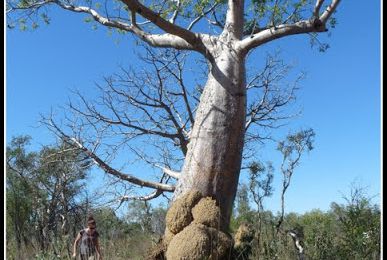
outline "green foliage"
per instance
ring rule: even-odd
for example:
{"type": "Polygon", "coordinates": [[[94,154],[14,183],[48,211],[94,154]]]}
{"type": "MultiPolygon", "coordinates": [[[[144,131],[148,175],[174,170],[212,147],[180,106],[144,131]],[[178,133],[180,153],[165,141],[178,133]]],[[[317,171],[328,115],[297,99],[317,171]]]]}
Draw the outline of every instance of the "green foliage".
{"type": "Polygon", "coordinates": [[[124,238],[128,235],[134,233],[139,230],[134,230],[130,225],[123,220],[118,217],[113,209],[108,207],[105,207],[93,210],[93,216],[97,221],[98,231],[104,239],[109,240],[115,240],[124,238]]]}
{"type": "Polygon", "coordinates": [[[50,19],[46,13],[42,13],[41,15],[41,19],[42,18],[44,23],[48,25],[49,23],[50,25],[50,19]]]}
{"type": "MultiPolygon", "coordinates": [[[[23,31],[31,29],[37,29],[41,23],[50,24],[50,19],[48,15],[51,5],[62,4],[76,6],[85,6],[93,8],[104,17],[108,17],[114,20],[130,24],[127,17],[131,17],[132,13],[124,2],[120,1],[113,1],[107,4],[101,1],[93,1],[87,0],[70,2],[61,0],[56,3],[49,1],[27,0],[6,0],[7,14],[7,26],[10,30],[16,27],[23,31]]],[[[312,17],[315,1],[309,0],[252,0],[247,2],[246,8],[244,16],[245,22],[243,26],[243,30],[247,36],[255,31],[277,26],[281,24],[288,24],[310,19],[312,17]]],[[[227,0],[200,0],[198,1],[186,0],[179,1],[171,0],[165,1],[151,1],[143,3],[162,18],[169,21],[175,14],[177,23],[184,27],[195,19],[201,16],[208,11],[215,5],[217,6],[213,13],[209,12],[207,16],[209,22],[209,26],[213,27],[215,15],[219,26],[225,23],[227,4],[227,0]]],[[[310,33],[310,43],[312,47],[316,46],[320,52],[325,52],[329,48],[329,44],[320,42],[317,38],[317,34],[310,33]]],[[[147,23],[144,27],[146,31],[158,33],[157,26],[147,23]]],[[[337,20],[334,16],[328,22],[327,27],[334,28],[337,24],[337,20]]],[[[93,25],[90,29],[95,30],[100,27],[93,25]]],[[[118,29],[117,33],[128,33],[118,29]]],[[[94,19],[86,18],[86,21],[89,22],[94,19]]],[[[325,4],[322,9],[326,8],[325,4]]]]}
{"type": "Polygon", "coordinates": [[[337,25],[337,19],[335,17],[331,17],[330,21],[329,19],[329,24],[331,28],[335,28],[337,25]]]}
{"type": "MultiPolygon", "coordinates": [[[[6,199],[7,205],[7,237],[10,241],[14,241],[17,249],[16,254],[23,247],[39,246],[43,253],[52,247],[58,254],[69,250],[68,237],[70,231],[70,224],[77,220],[78,205],[75,200],[79,195],[83,186],[82,181],[86,176],[86,172],[90,164],[83,154],[65,144],[53,147],[44,147],[38,152],[27,152],[30,138],[23,136],[13,138],[6,151],[7,165],[6,199]]],[[[16,255],[19,260],[21,255],[16,255]]]]}
{"type": "Polygon", "coordinates": [[[316,37],[318,36],[317,33],[310,33],[310,43],[312,48],[314,48],[316,45],[318,48],[319,52],[326,52],[330,47],[330,45],[326,43],[320,42],[320,40],[316,37]]]}
{"type": "Polygon", "coordinates": [[[254,214],[251,208],[249,200],[249,192],[248,187],[247,185],[242,183],[239,188],[237,192],[236,199],[235,204],[236,202],[235,221],[235,227],[233,228],[237,228],[241,223],[252,223],[254,218],[254,214]]]}
{"type": "MultiPolygon", "coordinates": [[[[44,147],[38,152],[28,152],[29,137],[18,137],[13,139],[7,149],[7,177],[6,181],[7,219],[7,253],[10,259],[20,259],[33,255],[35,259],[63,259],[67,253],[75,234],[63,235],[57,232],[60,225],[51,225],[49,221],[50,214],[38,217],[48,209],[56,214],[62,214],[61,208],[65,205],[52,199],[56,196],[49,192],[57,185],[64,173],[67,177],[66,193],[69,198],[76,196],[82,187],[77,180],[85,178],[85,171],[89,166],[89,161],[82,160],[83,156],[64,144],[58,147],[44,147]],[[39,229],[31,229],[32,225],[48,229],[50,236],[46,238],[50,244],[47,248],[43,247],[32,248],[33,241],[39,241],[39,229]],[[56,207],[46,207],[55,203],[56,207]],[[60,151],[72,151],[67,154],[60,151]],[[81,159],[74,165],[75,159],[81,159]]],[[[236,202],[236,209],[231,223],[234,231],[242,222],[248,223],[258,230],[252,243],[251,259],[297,259],[297,254],[293,241],[287,232],[291,230],[295,231],[302,240],[307,259],[380,259],[380,210],[378,206],[371,203],[371,198],[367,197],[363,188],[353,188],[343,204],[332,203],[331,210],[327,212],[316,210],[300,215],[291,213],[285,215],[282,231],[278,233],[275,226],[279,216],[263,210],[253,210],[250,205],[251,186],[242,184],[239,189],[236,202]]],[[[103,251],[107,259],[144,259],[144,253],[162,233],[164,229],[165,208],[159,207],[153,208],[145,202],[131,202],[125,218],[119,217],[111,208],[101,208],[92,210],[98,224],[103,251]]],[[[289,157],[292,153],[287,147],[300,145],[307,149],[312,149],[313,145],[306,140],[313,135],[311,131],[290,135],[282,145],[282,149],[289,157]]],[[[250,171],[255,174],[256,187],[261,188],[270,181],[260,179],[262,173],[271,172],[270,167],[258,162],[250,164],[250,171]]],[[[74,220],[71,225],[80,225],[74,220]]],[[[60,218],[54,221],[60,222],[60,218]]]]}
{"type": "Polygon", "coordinates": [[[85,17],[84,20],[84,22],[89,23],[94,21],[95,20],[91,17],[85,17]]]}
{"type": "Polygon", "coordinates": [[[126,217],[127,222],[133,226],[131,227],[136,227],[141,229],[143,233],[144,232],[153,236],[156,241],[159,238],[164,234],[165,228],[165,223],[166,209],[161,206],[157,207],[153,207],[148,203],[141,201],[131,201],[128,206],[128,211],[126,217]]]}
{"type": "Polygon", "coordinates": [[[309,18],[306,16],[311,14],[304,14],[303,10],[311,8],[313,5],[312,1],[308,0],[294,1],[287,0],[283,1],[271,0],[252,0],[249,8],[252,12],[251,16],[262,24],[266,22],[265,27],[269,26],[278,25],[284,22],[295,22],[299,20],[309,18]]]}
{"type": "Polygon", "coordinates": [[[294,156],[298,156],[300,152],[304,151],[305,150],[309,152],[309,151],[313,150],[313,145],[315,134],[313,129],[308,129],[306,130],[302,130],[298,132],[293,134],[289,134],[286,138],[286,140],[284,141],[279,142],[278,145],[277,150],[279,150],[286,158],[290,158],[294,156]]]}
{"type": "Polygon", "coordinates": [[[371,199],[365,195],[363,188],[356,187],[352,187],[351,193],[349,197],[344,197],[346,204],[342,204],[332,203],[331,208],[338,222],[338,227],[340,231],[340,255],[348,259],[378,259],[380,252],[380,210],[378,206],[371,204],[371,199]]]}
{"type": "Polygon", "coordinates": [[[37,1],[33,0],[20,0],[22,1],[18,2],[16,6],[20,8],[25,8],[35,3],[37,1]]]}
{"type": "Polygon", "coordinates": [[[308,257],[312,259],[333,259],[337,256],[337,252],[335,250],[335,244],[337,244],[336,237],[336,223],[333,215],[329,212],[325,213],[319,210],[313,210],[310,212],[308,212],[301,216],[297,220],[297,224],[303,228],[304,234],[304,241],[308,257]]]}
{"type": "MultiPolygon", "coordinates": [[[[280,216],[267,211],[259,213],[253,210],[249,211],[251,222],[246,222],[254,226],[256,230],[256,236],[253,242],[253,251],[249,259],[296,259],[298,258],[294,243],[289,235],[288,231],[296,232],[300,239],[304,249],[306,259],[320,260],[341,259],[347,260],[354,259],[380,259],[380,209],[377,205],[373,205],[370,198],[366,196],[363,188],[353,188],[349,197],[345,197],[345,204],[332,203],[331,210],[324,212],[320,210],[314,210],[302,214],[290,213],[285,215],[281,231],[277,232],[275,224],[280,216]],[[261,219],[261,226],[259,226],[258,218],[261,219]]],[[[239,219],[241,214],[237,211],[242,208],[242,215],[245,211],[243,207],[236,206],[236,211],[231,221],[232,225],[237,227],[240,223],[239,219]]]]}
{"type": "Polygon", "coordinates": [[[28,153],[25,148],[29,143],[31,138],[27,136],[21,136],[12,139],[10,146],[6,149],[6,159],[7,163],[6,168],[7,172],[6,179],[6,202],[7,228],[12,231],[6,234],[8,238],[15,239],[17,248],[21,248],[22,244],[28,237],[28,228],[30,217],[33,212],[32,203],[33,205],[33,198],[31,194],[33,190],[33,186],[30,181],[31,172],[35,167],[37,159],[37,153],[28,153]]]}
{"type": "Polygon", "coordinates": [[[209,5],[210,1],[208,0],[203,0],[199,1],[196,1],[198,2],[194,5],[194,9],[197,14],[202,14],[204,11],[205,7],[209,5]]]}
{"type": "Polygon", "coordinates": [[[249,170],[249,189],[251,193],[253,200],[256,204],[259,210],[263,210],[263,200],[267,197],[272,196],[273,192],[272,182],[274,177],[273,172],[274,172],[274,168],[270,162],[265,165],[258,161],[254,161],[248,166],[249,170]]]}

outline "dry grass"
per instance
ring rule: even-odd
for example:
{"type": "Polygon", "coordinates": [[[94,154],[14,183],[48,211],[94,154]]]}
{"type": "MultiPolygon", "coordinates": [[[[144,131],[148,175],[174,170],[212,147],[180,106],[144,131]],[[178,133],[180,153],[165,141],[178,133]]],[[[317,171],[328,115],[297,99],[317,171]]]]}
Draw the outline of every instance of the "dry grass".
{"type": "MultiPolygon", "coordinates": [[[[104,259],[117,260],[140,260],[145,259],[145,255],[149,248],[153,245],[151,237],[149,235],[139,234],[134,236],[113,240],[107,240],[103,238],[100,239],[100,243],[102,254],[104,259]]],[[[70,250],[72,241],[66,241],[61,248],[54,250],[54,245],[49,245],[52,247],[47,252],[43,252],[36,247],[24,247],[20,250],[17,250],[14,243],[7,242],[6,247],[6,260],[41,260],[72,259],[66,245],[68,243],[70,250]]]]}

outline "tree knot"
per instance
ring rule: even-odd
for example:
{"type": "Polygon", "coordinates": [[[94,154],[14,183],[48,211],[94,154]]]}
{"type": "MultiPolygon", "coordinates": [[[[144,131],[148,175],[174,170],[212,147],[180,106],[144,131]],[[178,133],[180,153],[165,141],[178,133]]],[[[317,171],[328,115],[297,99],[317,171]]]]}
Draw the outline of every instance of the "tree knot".
{"type": "Polygon", "coordinates": [[[319,18],[315,18],[313,22],[313,27],[314,27],[316,31],[327,31],[325,27],[325,25],[319,18]]]}

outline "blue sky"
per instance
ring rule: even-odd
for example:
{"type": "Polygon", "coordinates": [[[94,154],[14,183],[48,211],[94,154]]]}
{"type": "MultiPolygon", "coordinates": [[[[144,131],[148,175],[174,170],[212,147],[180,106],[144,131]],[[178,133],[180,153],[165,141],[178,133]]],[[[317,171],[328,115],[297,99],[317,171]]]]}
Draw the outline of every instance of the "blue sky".
{"type": "MultiPolygon", "coordinates": [[[[294,129],[312,127],[316,133],[315,149],[303,158],[302,163],[295,173],[287,195],[286,211],[304,212],[316,208],[327,210],[332,201],[342,202],[340,192],[348,194],[350,184],[355,181],[360,184],[367,187],[370,195],[380,195],[381,158],[380,79],[380,1],[368,1],[366,4],[360,1],[342,1],[337,13],[338,24],[327,40],[331,47],[325,54],[310,48],[308,36],[295,36],[270,43],[257,50],[258,58],[261,52],[280,48],[283,56],[286,60],[297,63],[296,70],[307,71],[307,78],[301,82],[302,88],[298,96],[298,104],[303,110],[303,114],[277,133],[283,135],[294,129]]],[[[94,83],[100,81],[102,77],[117,72],[119,64],[126,66],[136,61],[135,47],[131,36],[108,36],[105,29],[92,30],[90,24],[83,22],[84,16],[54,9],[50,26],[42,25],[37,31],[21,32],[17,30],[6,31],[6,141],[17,135],[28,134],[33,136],[33,148],[54,141],[51,135],[45,128],[37,128],[40,113],[49,113],[50,109],[63,105],[71,94],[70,90],[76,88],[93,95],[94,83]]],[[[266,207],[273,210],[279,210],[279,187],[280,175],[276,172],[274,185],[275,195],[266,202],[266,207]]],[[[277,167],[278,154],[273,151],[273,145],[268,145],[263,149],[256,152],[266,160],[273,160],[277,167]]]]}

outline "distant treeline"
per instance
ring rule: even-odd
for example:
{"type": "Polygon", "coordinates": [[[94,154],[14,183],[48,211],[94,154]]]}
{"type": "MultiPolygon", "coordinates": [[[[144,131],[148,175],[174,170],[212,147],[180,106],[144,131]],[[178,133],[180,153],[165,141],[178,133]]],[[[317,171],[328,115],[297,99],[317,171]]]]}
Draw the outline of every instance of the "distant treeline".
{"type": "MultiPolygon", "coordinates": [[[[81,152],[63,143],[44,147],[36,152],[28,152],[29,136],[20,136],[12,139],[7,148],[6,155],[6,239],[7,259],[70,259],[72,243],[77,233],[83,228],[88,214],[92,213],[97,222],[97,228],[100,234],[102,251],[104,259],[146,259],[148,250],[161,239],[165,229],[166,207],[153,207],[148,203],[137,201],[128,202],[125,213],[118,216],[113,208],[94,205],[85,192],[85,183],[92,162],[81,152]]],[[[332,202],[330,210],[326,212],[315,210],[302,214],[291,213],[285,214],[275,214],[264,209],[263,200],[271,195],[271,186],[272,176],[268,170],[264,176],[265,169],[258,164],[251,167],[251,174],[248,183],[240,185],[236,200],[229,233],[234,237],[237,259],[349,259],[380,259],[380,206],[374,204],[363,188],[354,186],[342,204],[332,202]]]]}

